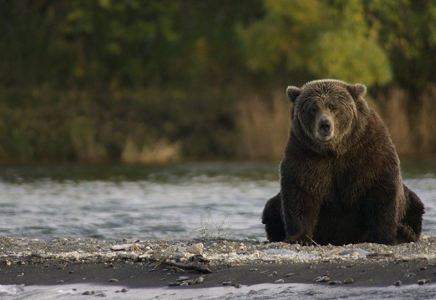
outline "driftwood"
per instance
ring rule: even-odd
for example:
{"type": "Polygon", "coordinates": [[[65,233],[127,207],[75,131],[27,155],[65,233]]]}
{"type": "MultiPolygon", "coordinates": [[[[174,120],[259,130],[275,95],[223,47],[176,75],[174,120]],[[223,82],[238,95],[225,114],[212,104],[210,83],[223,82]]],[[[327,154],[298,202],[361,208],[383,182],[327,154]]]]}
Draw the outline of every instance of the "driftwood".
{"type": "Polygon", "coordinates": [[[165,263],[170,266],[185,270],[192,270],[205,274],[212,273],[212,272],[205,263],[197,261],[189,262],[176,262],[171,260],[167,260],[165,263]]]}

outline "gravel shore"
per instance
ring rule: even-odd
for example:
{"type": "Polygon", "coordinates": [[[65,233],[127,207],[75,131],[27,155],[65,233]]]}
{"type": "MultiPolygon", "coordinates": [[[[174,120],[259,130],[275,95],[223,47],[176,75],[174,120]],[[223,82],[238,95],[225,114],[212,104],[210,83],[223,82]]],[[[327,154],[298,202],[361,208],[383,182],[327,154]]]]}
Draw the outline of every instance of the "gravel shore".
{"type": "Polygon", "coordinates": [[[86,283],[119,284],[127,288],[142,287],[205,288],[225,285],[236,287],[261,283],[307,283],[355,286],[386,286],[412,284],[420,285],[436,283],[436,237],[423,236],[419,242],[392,246],[368,243],[340,246],[304,246],[281,243],[266,243],[253,240],[201,240],[177,241],[173,240],[143,241],[124,240],[118,241],[87,239],[57,239],[49,241],[43,240],[0,237],[0,284],[50,285],[72,283],[86,283]]]}

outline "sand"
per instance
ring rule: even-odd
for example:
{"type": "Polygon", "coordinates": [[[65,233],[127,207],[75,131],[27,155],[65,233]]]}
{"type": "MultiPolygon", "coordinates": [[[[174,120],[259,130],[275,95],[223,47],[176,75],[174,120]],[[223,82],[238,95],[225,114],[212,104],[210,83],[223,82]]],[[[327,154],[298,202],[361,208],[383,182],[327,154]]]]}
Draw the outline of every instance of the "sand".
{"type": "Polygon", "coordinates": [[[424,236],[419,242],[394,246],[371,244],[363,244],[340,246],[303,246],[280,243],[266,243],[252,240],[236,241],[221,240],[159,241],[106,241],[90,239],[57,239],[51,241],[0,237],[0,285],[56,285],[83,284],[118,285],[127,288],[147,288],[196,289],[226,286],[231,289],[265,283],[298,283],[322,285],[334,285],[350,287],[385,287],[397,285],[428,285],[436,281],[436,237],[424,236]]]}

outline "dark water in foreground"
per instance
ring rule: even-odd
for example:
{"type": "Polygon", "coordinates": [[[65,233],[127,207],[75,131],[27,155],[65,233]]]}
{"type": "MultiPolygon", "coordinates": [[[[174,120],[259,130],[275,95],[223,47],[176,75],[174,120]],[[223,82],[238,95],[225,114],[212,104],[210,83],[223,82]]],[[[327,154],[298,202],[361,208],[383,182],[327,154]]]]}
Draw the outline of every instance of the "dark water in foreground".
{"type": "MultiPolygon", "coordinates": [[[[95,165],[7,166],[0,167],[0,235],[8,235],[18,237],[51,239],[57,237],[115,239],[130,238],[134,239],[191,238],[209,235],[240,239],[247,238],[265,239],[263,227],[260,221],[261,212],[267,199],[276,194],[279,188],[277,171],[278,163],[257,163],[203,162],[161,166],[95,165]]],[[[426,206],[426,213],[424,223],[424,234],[436,235],[436,159],[423,161],[406,161],[402,163],[404,182],[420,196],[426,206]]]]}

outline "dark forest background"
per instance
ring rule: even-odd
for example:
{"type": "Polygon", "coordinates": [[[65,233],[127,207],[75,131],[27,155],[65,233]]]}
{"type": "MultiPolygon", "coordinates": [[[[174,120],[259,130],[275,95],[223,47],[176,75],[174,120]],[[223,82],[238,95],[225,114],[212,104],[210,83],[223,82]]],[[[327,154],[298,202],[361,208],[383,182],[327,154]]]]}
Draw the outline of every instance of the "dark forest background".
{"type": "Polygon", "coordinates": [[[287,85],[300,85],[312,79],[333,78],[366,84],[369,89],[367,99],[385,120],[400,156],[435,156],[436,147],[436,2],[428,0],[238,0],[92,0],[0,0],[0,163],[57,162],[71,161],[90,162],[158,163],[189,159],[280,159],[289,130],[289,103],[284,96],[287,85]]]}

